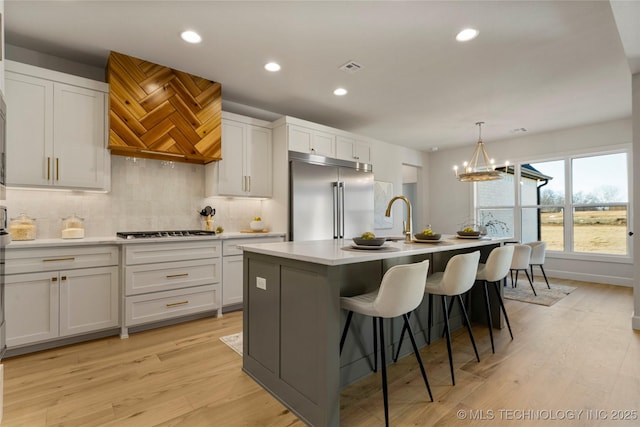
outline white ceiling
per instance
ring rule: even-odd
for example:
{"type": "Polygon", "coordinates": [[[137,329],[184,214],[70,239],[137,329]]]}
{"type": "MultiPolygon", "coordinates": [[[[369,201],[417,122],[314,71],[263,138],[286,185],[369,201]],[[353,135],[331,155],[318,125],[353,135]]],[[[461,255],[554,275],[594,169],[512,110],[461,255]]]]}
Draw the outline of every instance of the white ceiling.
{"type": "MultiPolygon", "coordinates": [[[[529,134],[631,116],[631,73],[609,1],[286,1],[29,1],[5,0],[5,35],[7,43],[104,68],[110,49],[221,82],[223,99],[340,128],[388,142],[423,150],[473,144],[477,137],[476,121],[484,121],[483,138],[486,142],[520,135],[512,130],[525,127],[529,134]],[[455,34],[467,26],[480,30],[478,38],[465,44],[454,41],[455,34]],[[200,45],[186,45],[178,36],[185,29],[197,30],[204,39],[200,45]],[[364,66],[356,74],[347,74],[338,68],[351,59],[364,66]],[[283,65],[280,73],[267,73],[262,66],[273,59],[283,65]],[[338,98],[331,93],[338,85],[348,89],[349,95],[338,98]]],[[[623,9],[640,15],[640,2],[628,2],[623,9]]]]}

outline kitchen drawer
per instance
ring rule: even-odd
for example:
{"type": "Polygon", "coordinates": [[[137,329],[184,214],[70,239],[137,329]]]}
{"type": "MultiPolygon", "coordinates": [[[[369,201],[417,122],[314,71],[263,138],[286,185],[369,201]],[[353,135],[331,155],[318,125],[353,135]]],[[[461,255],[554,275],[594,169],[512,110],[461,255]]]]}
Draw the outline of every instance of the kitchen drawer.
{"type": "Polygon", "coordinates": [[[5,274],[14,274],[61,270],[118,265],[118,247],[107,245],[96,245],[94,246],[76,246],[72,248],[67,247],[51,248],[23,248],[17,249],[7,248],[5,251],[6,262],[5,269],[5,274]]]}
{"type": "Polygon", "coordinates": [[[171,262],[159,264],[146,264],[130,266],[125,267],[125,289],[126,295],[133,295],[152,292],[163,291],[216,283],[220,281],[221,273],[221,261],[219,257],[214,259],[207,259],[188,261],[171,262]]]}
{"type": "Polygon", "coordinates": [[[223,256],[238,255],[243,254],[243,251],[237,246],[248,244],[259,243],[280,242],[284,241],[282,237],[274,236],[267,237],[263,237],[245,238],[224,240],[222,252],[223,256]]]}
{"type": "Polygon", "coordinates": [[[221,242],[213,240],[197,241],[166,242],[146,244],[131,244],[125,245],[125,262],[127,265],[178,261],[209,258],[217,258],[221,256],[221,242]]]}
{"type": "Polygon", "coordinates": [[[129,297],[125,298],[125,322],[128,327],[141,324],[158,321],[208,311],[220,309],[220,284],[194,287],[185,289],[154,293],[129,297]]]}

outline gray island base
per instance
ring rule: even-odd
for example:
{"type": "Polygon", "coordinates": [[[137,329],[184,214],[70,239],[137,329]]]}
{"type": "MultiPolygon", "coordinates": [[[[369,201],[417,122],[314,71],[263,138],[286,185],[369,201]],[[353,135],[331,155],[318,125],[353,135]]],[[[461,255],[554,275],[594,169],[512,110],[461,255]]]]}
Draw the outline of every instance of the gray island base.
{"type": "MultiPolygon", "coordinates": [[[[492,249],[501,245],[504,240],[494,239],[465,240],[443,235],[443,241],[436,243],[387,242],[384,250],[353,250],[351,240],[337,240],[252,244],[244,245],[244,306],[243,331],[244,337],[243,370],[307,424],[317,426],[338,426],[340,422],[340,389],[370,374],[373,366],[373,336],[371,319],[354,315],[350,331],[341,357],[339,353],[340,336],[346,317],[340,308],[339,297],[374,291],[379,285],[384,272],[393,265],[430,260],[430,274],[443,270],[452,255],[480,250],[482,262],[492,249]]],[[[419,346],[426,345],[428,304],[426,298],[410,320],[419,346]]],[[[471,302],[470,315],[472,320],[487,325],[482,290],[474,288],[470,296],[471,302]]],[[[392,350],[397,349],[402,326],[401,318],[385,323],[385,336],[389,337],[386,350],[390,361],[392,350]]],[[[434,299],[434,321],[432,337],[439,339],[443,327],[440,300],[434,299]]],[[[503,326],[497,299],[491,302],[493,323],[497,327],[503,326]]],[[[461,314],[455,309],[451,316],[452,329],[462,326],[461,314]]],[[[404,343],[402,357],[410,353],[411,345],[404,343]]]]}

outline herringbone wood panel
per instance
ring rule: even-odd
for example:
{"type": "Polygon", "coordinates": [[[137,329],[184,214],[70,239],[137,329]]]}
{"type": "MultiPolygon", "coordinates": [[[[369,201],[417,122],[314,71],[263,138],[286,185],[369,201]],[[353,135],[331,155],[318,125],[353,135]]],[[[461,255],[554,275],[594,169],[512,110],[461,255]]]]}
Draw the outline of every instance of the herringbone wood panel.
{"type": "Polygon", "coordinates": [[[216,82],[116,52],[111,52],[108,64],[108,79],[110,86],[110,133],[109,144],[112,154],[129,155],[139,155],[155,158],[198,163],[205,163],[221,159],[221,85],[216,82]]]}

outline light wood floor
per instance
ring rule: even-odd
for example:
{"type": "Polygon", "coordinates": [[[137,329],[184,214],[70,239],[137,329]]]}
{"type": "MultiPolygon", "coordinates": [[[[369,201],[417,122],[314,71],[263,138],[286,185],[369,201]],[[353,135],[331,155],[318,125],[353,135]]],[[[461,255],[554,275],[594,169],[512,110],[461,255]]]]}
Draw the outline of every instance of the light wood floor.
{"type": "MultiPolygon", "coordinates": [[[[467,336],[462,330],[455,334],[453,346],[457,385],[451,386],[444,339],[421,350],[436,402],[430,403],[412,354],[389,367],[391,424],[397,426],[454,426],[458,425],[525,426],[636,426],[640,424],[640,335],[630,328],[634,297],[630,288],[574,282],[579,289],[550,308],[512,301],[506,301],[515,336],[512,342],[506,330],[496,331],[496,354],[491,353],[487,329],[482,324],[473,325],[482,362],[476,363],[467,336]],[[626,416],[634,420],[617,421],[616,416],[626,416]]],[[[219,337],[240,331],[242,327],[242,313],[225,314],[221,319],[211,318],[135,334],[126,340],[113,337],[5,360],[4,407],[4,426],[303,426],[300,421],[241,371],[241,357],[220,341],[219,337]]],[[[343,390],[341,398],[341,426],[384,425],[379,374],[374,374],[343,390]]]]}

